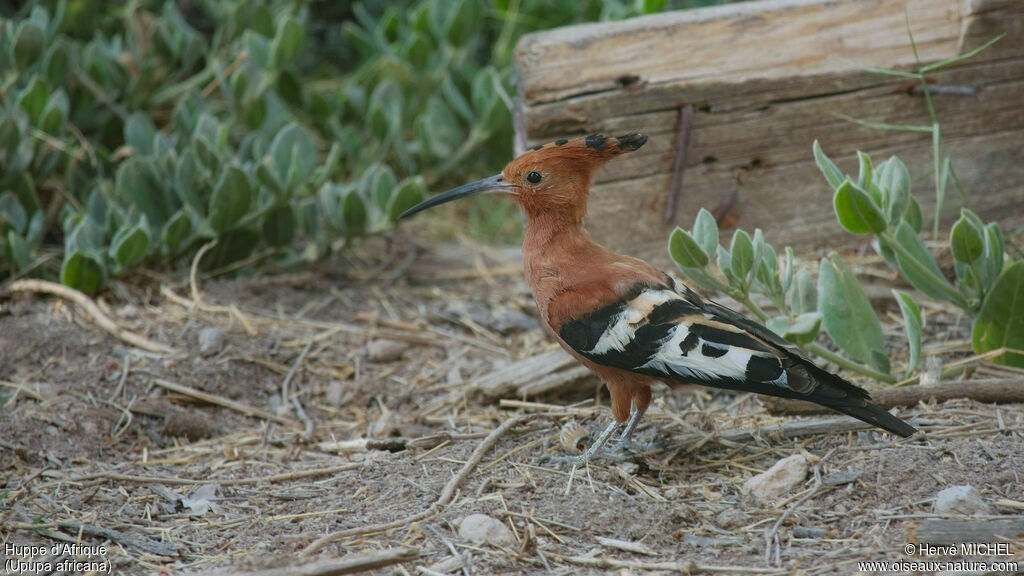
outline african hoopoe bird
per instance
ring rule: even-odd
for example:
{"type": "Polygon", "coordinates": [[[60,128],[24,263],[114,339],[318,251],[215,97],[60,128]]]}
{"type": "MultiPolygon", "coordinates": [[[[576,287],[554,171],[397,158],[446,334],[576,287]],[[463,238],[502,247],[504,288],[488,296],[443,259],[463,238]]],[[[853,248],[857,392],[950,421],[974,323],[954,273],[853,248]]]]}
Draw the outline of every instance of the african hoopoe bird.
{"type": "Polygon", "coordinates": [[[509,194],[517,201],[527,218],[523,252],[525,274],[543,320],[561,346],[601,378],[609,389],[614,419],[582,457],[589,458],[625,423],[620,442],[627,443],[651,402],[651,385],[659,380],[671,386],[689,383],[811,401],[905,437],[917,430],[873,403],[865,390],[815,365],[790,343],[760,324],[706,299],[642,260],[614,253],[591,240],[583,225],[594,170],[611,158],[641,148],[648,138],[638,133],[609,138],[599,134],[583,138],[563,139],[529,150],[509,163],[500,174],[444,192],[405,211],[401,218],[455,199],[485,192],[509,194]]]}

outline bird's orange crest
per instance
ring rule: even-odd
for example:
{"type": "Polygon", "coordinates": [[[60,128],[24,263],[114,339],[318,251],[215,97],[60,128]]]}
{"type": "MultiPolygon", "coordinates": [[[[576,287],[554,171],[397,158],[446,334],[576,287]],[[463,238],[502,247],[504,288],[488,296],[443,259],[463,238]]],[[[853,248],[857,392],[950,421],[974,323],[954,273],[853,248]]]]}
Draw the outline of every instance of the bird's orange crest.
{"type": "Polygon", "coordinates": [[[502,180],[515,188],[514,194],[518,202],[530,218],[541,214],[562,216],[571,221],[581,221],[585,213],[588,195],[593,173],[598,167],[615,156],[636,150],[646,143],[647,137],[637,132],[616,137],[609,137],[599,134],[571,139],[562,139],[535,147],[519,156],[507,165],[502,172],[502,180]]]}

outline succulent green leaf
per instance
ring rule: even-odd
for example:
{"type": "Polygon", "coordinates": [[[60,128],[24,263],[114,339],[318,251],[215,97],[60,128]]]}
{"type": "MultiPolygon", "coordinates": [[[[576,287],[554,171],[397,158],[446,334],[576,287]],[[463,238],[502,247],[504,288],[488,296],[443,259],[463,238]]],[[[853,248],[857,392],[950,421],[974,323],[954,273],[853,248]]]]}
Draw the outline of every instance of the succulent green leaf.
{"type": "Polygon", "coordinates": [[[108,253],[118,269],[124,270],[136,264],[144,258],[149,248],[149,235],[144,216],[143,221],[135,225],[122,227],[114,236],[108,253]]]}
{"type": "Polygon", "coordinates": [[[106,271],[101,261],[94,256],[83,251],[74,251],[66,253],[61,272],[61,282],[65,285],[87,294],[95,293],[105,283],[106,271]]]}
{"type": "Polygon", "coordinates": [[[15,35],[13,50],[14,60],[18,69],[23,72],[33,65],[43,53],[46,41],[44,31],[36,23],[26,20],[21,23],[15,35]]]}
{"type": "Polygon", "coordinates": [[[58,86],[64,83],[69,64],[70,59],[67,48],[63,40],[57,40],[50,48],[45,59],[43,67],[45,71],[45,76],[51,85],[58,86]]]}
{"type": "Polygon", "coordinates": [[[283,70],[278,73],[276,85],[277,93],[285,103],[295,109],[303,110],[304,104],[304,90],[302,85],[297,76],[290,70],[283,70]]]}
{"type": "Polygon", "coordinates": [[[903,317],[905,332],[908,341],[909,357],[908,365],[903,378],[911,376],[916,369],[920,359],[921,351],[922,327],[922,318],[919,306],[908,293],[893,288],[892,292],[897,301],[903,317]]]}
{"type": "Polygon", "coordinates": [[[41,242],[44,230],[45,230],[45,214],[41,211],[37,211],[31,216],[25,238],[28,243],[32,245],[37,245],[41,242]]]}
{"type": "Polygon", "coordinates": [[[280,204],[267,211],[264,217],[263,226],[263,237],[270,246],[277,247],[284,247],[290,245],[295,238],[297,225],[294,211],[290,204],[280,204]]]}
{"type": "Polygon", "coordinates": [[[370,199],[382,210],[386,210],[391,197],[395,190],[397,181],[394,172],[391,167],[386,164],[373,164],[364,174],[361,184],[361,189],[365,199],[370,199]]]}
{"type": "Polygon", "coordinates": [[[734,233],[730,247],[731,261],[731,270],[733,275],[742,282],[744,286],[749,286],[749,275],[754,265],[754,248],[751,238],[748,233],[738,228],[734,233]]]}
{"type": "Polygon", "coordinates": [[[466,122],[472,123],[475,118],[471,107],[463,95],[449,75],[442,84],[442,93],[450,108],[466,122]]]}
{"type": "Polygon", "coordinates": [[[25,233],[28,223],[29,216],[19,199],[12,192],[5,192],[0,195],[0,233],[8,228],[20,233],[25,233]]]}
{"type": "Polygon", "coordinates": [[[886,229],[886,223],[884,217],[870,196],[859,187],[853,184],[849,179],[845,179],[836,190],[834,197],[834,209],[840,223],[844,228],[853,233],[860,234],[872,232],[877,233],[886,229]]]}
{"type": "Polygon", "coordinates": [[[712,214],[704,208],[701,208],[696,217],[693,228],[693,236],[703,249],[706,254],[714,254],[719,244],[719,232],[716,220],[712,214]]]}
{"type": "Polygon", "coordinates": [[[287,13],[278,24],[276,34],[272,42],[271,66],[278,67],[293,60],[298,54],[304,42],[304,29],[293,16],[287,13]]]}
{"type": "Polygon", "coordinates": [[[367,208],[361,197],[355,190],[352,190],[345,195],[342,201],[342,220],[345,232],[347,236],[356,236],[361,234],[365,231],[368,221],[368,215],[367,208]]]}
{"type": "Polygon", "coordinates": [[[384,139],[391,135],[396,134],[402,123],[403,107],[403,98],[400,90],[396,84],[390,81],[383,81],[373,90],[368,107],[368,126],[372,135],[379,139],[384,139]]]}
{"type": "Polygon", "coordinates": [[[911,179],[906,165],[897,156],[892,156],[887,160],[877,176],[879,185],[886,191],[885,216],[891,227],[895,228],[904,216],[908,208],[911,198],[911,179]]]}
{"type": "Polygon", "coordinates": [[[270,147],[269,154],[276,170],[277,181],[287,189],[297,185],[302,180],[311,175],[317,158],[317,152],[315,142],[312,135],[306,128],[294,123],[290,123],[276,135],[270,147]]]}
{"type": "Polygon", "coordinates": [[[976,226],[974,222],[962,214],[950,231],[950,245],[953,256],[958,261],[965,264],[971,264],[981,258],[985,250],[984,233],[984,228],[976,226]]]}
{"type": "Polygon", "coordinates": [[[923,226],[923,220],[922,211],[920,205],[915,197],[911,195],[907,208],[903,216],[903,221],[909,225],[915,233],[920,233],[923,226]]]}
{"type": "Polygon", "coordinates": [[[781,294],[783,290],[779,277],[778,264],[778,257],[773,247],[762,240],[760,246],[758,242],[760,238],[760,229],[755,231],[754,243],[755,245],[755,254],[760,253],[760,257],[756,259],[755,267],[756,271],[756,279],[765,290],[773,294],[781,294]]]}
{"type": "Polygon", "coordinates": [[[873,166],[869,155],[858,150],[857,152],[859,164],[859,171],[857,185],[863,190],[868,190],[873,181],[873,166]]]}
{"type": "Polygon", "coordinates": [[[952,288],[939,267],[933,256],[918,235],[907,222],[902,222],[896,231],[895,240],[905,251],[893,250],[897,265],[903,275],[911,285],[932,298],[947,300],[948,296],[944,290],[939,284],[952,288]]]}
{"type": "Polygon", "coordinates": [[[1004,241],[1002,231],[998,223],[993,222],[985,226],[986,246],[986,252],[987,258],[990,262],[990,270],[995,278],[1001,273],[1004,263],[1004,241]]]}
{"type": "Polygon", "coordinates": [[[430,39],[427,35],[417,31],[413,31],[406,39],[406,56],[408,60],[413,67],[422,68],[428,66],[431,57],[436,53],[430,39]]]}
{"type": "Polygon", "coordinates": [[[124,135],[125,143],[134,148],[142,155],[151,155],[153,152],[153,146],[156,133],[156,129],[148,114],[141,112],[136,112],[129,116],[124,126],[124,135]]]}
{"type": "Polygon", "coordinates": [[[838,188],[842,183],[846,177],[838,167],[823,151],[817,139],[813,144],[813,154],[816,162],[822,173],[833,189],[838,188]]]}
{"type": "Polygon", "coordinates": [[[256,3],[254,4],[246,4],[243,9],[249,12],[249,28],[255,32],[266,37],[271,37],[274,33],[274,29],[273,14],[268,6],[256,3]]]}
{"type": "Polygon", "coordinates": [[[276,173],[275,172],[275,162],[272,156],[268,156],[261,161],[258,165],[256,171],[257,178],[261,184],[269,189],[280,197],[285,194],[285,190],[276,173]]]}
{"type": "Polygon", "coordinates": [[[1018,352],[1008,352],[992,360],[997,363],[1024,368],[1024,341],[1024,261],[1018,260],[1006,268],[998,278],[987,296],[975,321],[972,331],[972,342],[975,353],[983,353],[1005,347],[1018,352]]]}
{"type": "Polygon", "coordinates": [[[2,256],[10,261],[18,271],[26,270],[32,263],[32,259],[30,246],[24,237],[13,230],[8,230],[5,237],[6,242],[3,246],[4,250],[2,256]]]}
{"type": "Polygon", "coordinates": [[[210,200],[208,214],[210,225],[218,233],[226,232],[232,228],[247,215],[253,206],[254,194],[245,173],[238,166],[229,166],[223,172],[215,187],[210,200]]]}
{"type": "Polygon", "coordinates": [[[202,269],[207,270],[213,270],[239,262],[250,256],[260,244],[260,232],[251,228],[237,228],[223,234],[215,245],[202,260],[202,269]]]}
{"type": "Polygon", "coordinates": [[[785,246],[785,265],[782,277],[782,292],[786,293],[791,289],[794,272],[794,250],[789,246],[785,246]]]}
{"type": "Polygon", "coordinates": [[[40,126],[42,115],[50,96],[50,90],[45,80],[38,76],[32,76],[31,80],[21,93],[18,104],[27,114],[31,123],[36,126],[40,126]]]}
{"type": "Polygon", "coordinates": [[[671,234],[669,239],[668,248],[669,254],[680,267],[702,269],[709,263],[709,256],[695,239],[686,231],[679,227],[676,227],[671,234]]]}
{"type": "Polygon", "coordinates": [[[832,253],[829,257],[821,261],[818,282],[818,310],[822,315],[824,326],[833,340],[846,354],[883,372],[888,372],[883,335],[879,321],[856,276],[838,254],[832,253]]]}
{"type": "Polygon", "coordinates": [[[716,260],[718,267],[726,277],[732,277],[732,257],[728,250],[723,245],[716,246],[716,260]]]}
{"type": "Polygon", "coordinates": [[[775,316],[770,318],[765,322],[765,326],[770,330],[781,337],[788,331],[791,325],[790,319],[785,316],[775,316]]]}
{"type": "Polygon", "coordinates": [[[787,329],[781,334],[785,339],[799,345],[804,345],[814,341],[819,333],[822,322],[822,315],[817,312],[808,312],[797,316],[791,323],[787,329]]]}
{"type": "Polygon", "coordinates": [[[397,221],[398,217],[406,210],[419,203],[424,199],[426,186],[422,178],[420,176],[403,180],[398,186],[391,198],[389,206],[387,207],[389,216],[392,221],[397,221]]]}
{"type": "Polygon", "coordinates": [[[164,246],[168,254],[174,254],[180,249],[184,247],[186,241],[192,234],[194,226],[192,218],[186,208],[174,214],[168,221],[163,230],[162,235],[164,246]]]}
{"type": "Polygon", "coordinates": [[[51,94],[41,115],[39,125],[41,130],[49,134],[60,134],[63,130],[64,125],[69,113],[69,103],[67,95],[62,88],[59,88],[51,94]]]}
{"type": "Polygon", "coordinates": [[[818,310],[818,298],[817,287],[810,273],[805,269],[800,269],[795,273],[792,290],[790,294],[790,307],[794,313],[799,314],[814,312],[818,310]]]}
{"type": "Polygon", "coordinates": [[[267,115],[267,107],[266,100],[262,97],[256,97],[249,101],[243,103],[242,112],[242,117],[247,126],[251,129],[259,129],[265,122],[267,115]]]}
{"type": "Polygon", "coordinates": [[[14,149],[22,140],[23,127],[18,124],[25,124],[27,129],[27,116],[18,109],[13,110],[5,110],[4,114],[0,115],[0,152],[14,149]]]}
{"type": "Polygon", "coordinates": [[[480,2],[470,1],[461,1],[459,6],[453,9],[453,14],[447,29],[447,39],[454,46],[464,46],[478,34],[481,26],[482,12],[482,6],[480,2]]]}
{"type": "Polygon", "coordinates": [[[139,156],[132,156],[120,165],[117,172],[115,187],[116,197],[130,206],[135,206],[147,217],[149,222],[155,226],[162,226],[170,216],[177,208],[174,201],[167,194],[161,179],[158,175],[152,160],[139,156]]]}

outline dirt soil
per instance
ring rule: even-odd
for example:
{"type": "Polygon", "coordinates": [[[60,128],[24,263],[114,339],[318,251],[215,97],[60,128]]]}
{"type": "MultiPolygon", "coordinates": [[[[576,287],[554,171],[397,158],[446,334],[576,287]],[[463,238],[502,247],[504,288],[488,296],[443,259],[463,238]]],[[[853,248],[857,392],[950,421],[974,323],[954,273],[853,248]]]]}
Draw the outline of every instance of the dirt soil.
{"type": "MultiPolygon", "coordinates": [[[[137,277],[113,286],[96,301],[117,324],[177,350],[169,354],[142,351],[103,331],[76,305],[60,298],[20,293],[0,297],[0,532],[5,574],[85,574],[89,565],[57,566],[61,560],[93,561],[117,574],[225,573],[331,574],[364,567],[380,574],[800,574],[907,573],[858,567],[859,561],[920,562],[972,558],[933,550],[906,555],[906,546],[955,515],[934,512],[936,494],[950,486],[971,485],[982,499],[964,510],[973,521],[1024,516],[1024,404],[990,405],[965,399],[901,409],[900,414],[926,432],[908,441],[867,430],[784,438],[770,431],[797,418],[772,417],[755,397],[702,389],[655,390],[657,401],[640,426],[637,450],[574,470],[564,462],[573,447],[559,440],[564,426],[596,434],[610,420],[606,391],[590,377],[531,398],[487,399],[475,384],[506,365],[557,348],[541,329],[515,251],[454,244],[428,248],[405,240],[393,246],[378,240],[306,273],[198,281],[198,303],[181,275],[137,277]],[[793,454],[805,470],[783,494],[758,501],[744,491],[746,481],[793,454]],[[762,427],[739,441],[722,436],[726,431],[762,427]]],[[[926,353],[948,360],[969,355],[962,319],[929,316],[926,353]]],[[[985,562],[1022,560],[1024,539],[1018,534],[998,556],[972,556],[985,562]]],[[[913,573],[940,573],[930,566],[913,573]]]]}

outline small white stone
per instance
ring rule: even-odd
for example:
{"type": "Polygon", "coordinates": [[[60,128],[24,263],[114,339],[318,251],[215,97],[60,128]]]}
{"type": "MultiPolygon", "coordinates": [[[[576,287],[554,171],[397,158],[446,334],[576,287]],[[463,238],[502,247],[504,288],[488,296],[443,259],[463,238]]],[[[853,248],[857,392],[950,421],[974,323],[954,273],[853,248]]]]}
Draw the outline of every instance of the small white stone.
{"type": "Polygon", "coordinates": [[[782,495],[790,491],[802,482],[807,476],[809,464],[806,458],[800,454],[796,454],[778,461],[766,471],[751,478],[744,484],[743,491],[760,502],[764,502],[782,495]]]}
{"type": "Polygon", "coordinates": [[[459,536],[476,544],[489,544],[494,546],[507,547],[515,546],[516,540],[509,528],[502,522],[490,516],[482,514],[472,514],[462,520],[459,527],[459,536]]]}
{"type": "Polygon", "coordinates": [[[211,356],[217,353],[223,348],[226,337],[224,331],[218,327],[208,327],[201,330],[198,335],[199,351],[202,356],[211,356]]]}
{"type": "Polygon", "coordinates": [[[331,380],[326,388],[325,397],[326,403],[331,406],[340,407],[342,402],[343,387],[341,382],[337,380],[331,380]]]}
{"type": "Polygon", "coordinates": [[[390,362],[400,359],[405,352],[409,347],[408,343],[386,339],[377,339],[368,343],[366,347],[367,356],[370,361],[377,362],[390,362]]]}
{"type": "Polygon", "coordinates": [[[982,499],[977,489],[969,485],[960,485],[946,488],[937,493],[934,506],[935,512],[967,515],[978,514],[990,514],[990,508],[982,499]]]}

